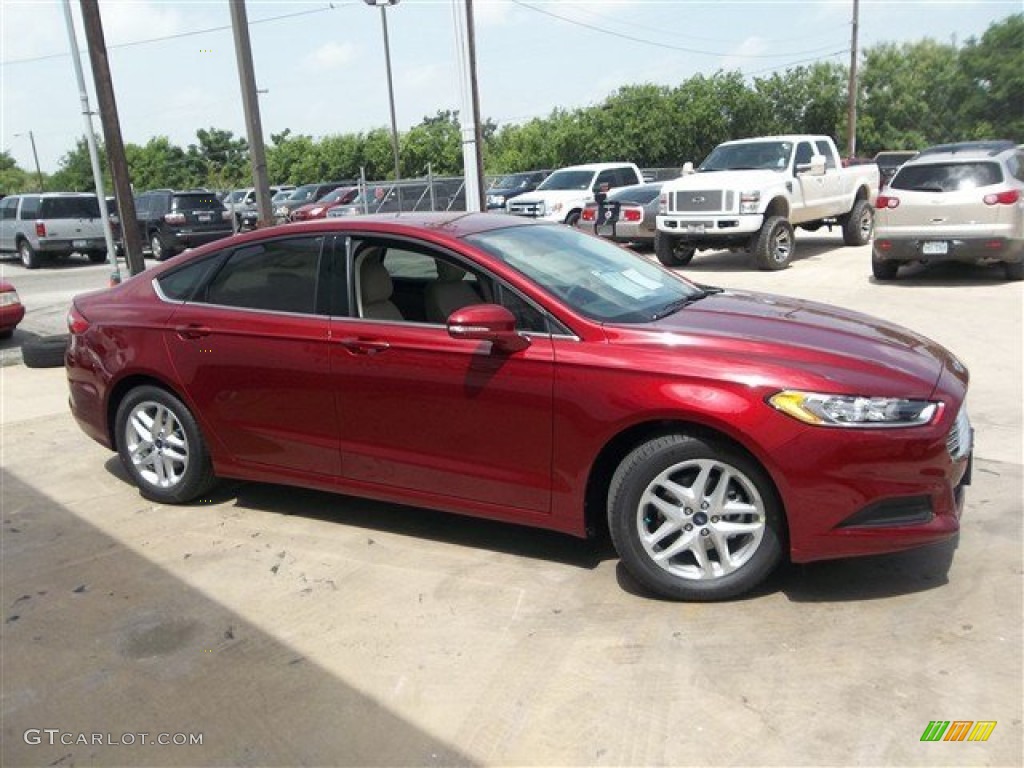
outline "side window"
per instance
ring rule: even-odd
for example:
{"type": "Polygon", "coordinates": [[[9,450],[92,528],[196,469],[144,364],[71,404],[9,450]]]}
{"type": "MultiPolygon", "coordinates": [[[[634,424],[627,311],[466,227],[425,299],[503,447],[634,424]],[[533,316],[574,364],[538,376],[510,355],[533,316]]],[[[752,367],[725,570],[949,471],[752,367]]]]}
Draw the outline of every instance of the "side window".
{"type": "Polygon", "coordinates": [[[1008,160],[1008,170],[1012,176],[1019,180],[1024,181],[1024,152],[1018,152],[1008,160]]]}
{"type": "Polygon", "coordinates": [[[32,220],[39,217],[41,202],[39,196],[26,196],[22,198],[22,203],[19,218],[22,220],[32,220]]]}
{"type": "Polygon", "coordinates": [[[811,144],[807,142],[802,142],[797,146],[795,161],[795,170],[799,171],[800,166],[809,164],[814,153],[811,144]]]}
{"type": "Polygon", "coordinates": [[[826,161],[826,169],[832,169],[836,168],[836,162],[834,154],[826,141],[820,140],[815,143],[817,153],[825,157],[826,161]]]}
{"type": "Polygon", "coordinates": [[[168,299],[174,301],[186,301],[191,299],[197,288],[219,261],[219,257],[211,257],[187,264],[183,267],[162,274],[157,280],[161,293],[168,299]]]}
{"type": "Polygon", "coordinates": [[[149,217],[149,212],[150,196],[142,195],[135,198],[136,215],[137,219],[141,221],[149,217]]]}
{"type": "Polygon", "coordinates": [[[15,219],[16,211],[19,198],[15,197],[9,197],[0,202],[0,219],[5,220],[15,219]]]}
{"type": "Polygon", "coordinates": [[[317,282],[320,255],[323,243],[322,236],[283,239],[240,248],[233,253],[197,299],[211,304],[271,311],[311,314],[316,311],[317,282]]]}
{"type": "Polygon", "coordinates": [[[546,334],[550,333],[546,316],[517,292],[509,287],[499,284],[496,291],[495,302],[508,309],[516,317],[516,328],[521,331],[546,334]]]}
{"type": "Polygon", "coordinates": [[[616,187],[616,171],[613,169],[609,169],[600,172],[598,175],[593,187],[593,191],[598,192],[606,185],[610,189],[616,187]]]}
{"type": "Polygon", "coordinates": [[[631,167],[624,167],[617,170],[618,179],[617,180],[616,186],[630,186],[641,183],[641,179],[637,178],[636,173],[631,167]]]}

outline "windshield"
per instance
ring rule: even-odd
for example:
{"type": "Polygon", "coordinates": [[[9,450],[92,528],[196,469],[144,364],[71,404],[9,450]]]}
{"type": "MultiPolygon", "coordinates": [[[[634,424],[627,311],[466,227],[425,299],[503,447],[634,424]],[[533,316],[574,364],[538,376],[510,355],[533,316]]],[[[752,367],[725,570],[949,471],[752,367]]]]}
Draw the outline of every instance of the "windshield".
{"type": "Polygon", "coordinates": [[[246,195],[247,190],[242,189],[231,192],[223,201],[225,206],[233,204],[238,205],[246,195]]]}
{"type": "Polygon", "coordinates": [[[636,254],[607,241],[561,225],[539,225],[493,230],[468,236],[464,239],[512,267],[579,314],[600,322],[643,323],[659,318],[704,295],[701,289],[636,254]]]}
{"type": "Polygon", "coordinates": [[[716,147],[700,166],[697,172],[707,172],[733,170],[753,170],[757,169],[783,171],[788,167],[793,147],[792,142],[784,141],[773,142],[769,141],[726,144],[716,147]]]}
{"type": "Polygon", "coordinates": [[[593,171],[571,170],[553,172],[544,182],[539,185],[538,190],[586,190],[590,188],[594,175],[593,171]]]}
{"type": "Polygon", "coordinates": [[[491,185],[491,189],[498,189],[513,190],[528,185],[532,174],[524,173],[519,174],[513,174],[500,177],[491,185]]]}
{"type": "Polygon", "coordinates": [[[316,191],[318,187],[317,185],[309,185],[299,187],[293,191],[288,199],[289,201],[300,202],[308,202],[313,200],[316,191]]]}

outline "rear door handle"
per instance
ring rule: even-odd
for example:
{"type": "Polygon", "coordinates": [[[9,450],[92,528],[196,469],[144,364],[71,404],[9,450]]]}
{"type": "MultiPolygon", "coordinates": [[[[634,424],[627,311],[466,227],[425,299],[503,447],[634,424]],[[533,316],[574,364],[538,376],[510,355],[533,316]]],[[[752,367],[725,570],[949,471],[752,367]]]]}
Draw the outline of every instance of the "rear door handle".
{"type": "Polygon", "coordinates": [[[206,326],[195,324],[176,326],[175,331],[179,337],[184,340],[193,339],[191,340],[202,338],[210,334],[210,329],[206,326]]]}
{"type": "Polygon", "coordinates": [[[385,341],[361,339],[354,337],[339,339],[339,343],[351,353],[357,355],[367,355],[371,356],[389,349],[390,344],[385,341]]]}

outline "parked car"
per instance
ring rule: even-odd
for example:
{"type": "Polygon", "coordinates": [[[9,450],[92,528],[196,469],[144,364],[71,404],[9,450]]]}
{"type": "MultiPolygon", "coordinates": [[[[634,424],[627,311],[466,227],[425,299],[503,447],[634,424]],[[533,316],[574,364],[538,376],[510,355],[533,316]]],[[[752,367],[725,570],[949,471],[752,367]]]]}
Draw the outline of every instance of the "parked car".
{"type": "Polygon", "coordinates": [[[350,203],[358,194],[358,187],[342,186],[330,192],[316,202],[307,204],[294,209],[289,216],[289,221],[303,221],[312,219],[325,218],[332,208],[350,203]]]}
{"type": "Polygon", "coordinates": [[[896,172],[903,164],[917,155],[916,151],[904,150],[906,151],[885,151],[877,153],[874,158],[874,163],[879,166],[880,178],[880,187],[886,186],[896,172]]]}
{"type": "Polygon", "coordinates": [[[383,183],[367,185],[363,192],[359,192],[347,203],[335,206],[328,210],[326,216],[330,218],[346,217],[365,214],[392,213],[404,211],[430,211],[429,187],[425,182],[402,182],[401,184],[383,183]]]}
{"type": "Polygon", "coordinates": [[[87,256],[91,262],[100,263],[108,257],[99,204],[95,194],[58,192],[52,193],[11,195],[0,200],[0,252],[17,253],[24,267],[31,270],[39,267],[45,259],[64,257],[77,253],[87,256]]]}
{"type": "Polygon", "coordinates": [[[0,278],[0,339],[6,339],[11,337],[14,331],[25,315],[25,309],[21,302],[15,287],[8,281],[0,278]]]}
{"type": "Polygon", "coordinates": [[[507,204],[507,212],[514,215],[564,223],[571,226],[575,224],[586,204],[592,201],[597,192],[643,183],[641,170],[634,163],[598,163],[566,167],[553,172],[533,191],[516,197],[507,204]]]}
{"type": "Polygon", "coordinates": [[[583,230],[622,243],[634,243],[653,246],[656,232],[656,219],[659,209],[659,197],[664,181],[619,188],[608,193],[602,202],[590,202],[583,210],[577,226],[583,230]]]}
{"type": "Polygon", "coordinates": [[[143,192],[135,198],[136,212],[141,238],[148,244],[153,258],[159,261],[169,258],[187,248],[195,247],[233,234],[230,215],[220,200],[212,193],[200,191],[176,191],[166,189],[143,192]]]}
{"type": "Polygon", "coordinates": [[[548,169],[531,171],[508,174],[498,177],[486,191],[486,204],[487,210],[499,210],[504,211],[508,201],[517,196],[535,189],[551,173],[548,169]]]}
{"type": "Polygon", "coordinates": [[[354,186],[355,182],[351,180],[302,185],[296,188],[288,198],[277,205],[274,211],[275,220],[279,223],[288,221],[291,212],[300,207],[317,201],[335,189],[345,186],[354,186]]]}
{"type": "Polygon", "coordinates": [[[968,372],[945,348],[889,322],[803,300],[699,286],[639,255],[570,227],[484,213],[410,213],[320,220],[249,233],[196,249],[114,288],[76,296],[67,318],[71,334],[66,359],[72,413],[86,434],[116,452],[143,496],[161,504],[201,499],[219,477],[291,484],[547,528],[583,537],[607,524],[625,569],[650,590],[673,599],[725,599],[756,587],[786,555],[797,562],[898,551],[955,536],[970,474],[973,435],[965,408],[968,372]]]}
{"type": "MultiPolygon", "coordinates": [[[[256,191],[253,187],[233,191],[224,202],[227,209],[235,215],[235,229],[243,229],[255,227],[258,223],[259,215],[256,191]]],[[[282,191],[288,195],[297,188],[293,185],[272,185],[267,189],[271,195],[271,210],[274,210],[273,198],[282,191]]]]}
{"type": "Polygon", "coordinates": [[[1024,152],[1010,141],[984,141],[941,145],[927,149],[901,167],[876,202],[876,229],[872,252],[872,269],[876,280],[896,279],[899,265],[914,262],[961,261],[979,263],[1002,263],[1008,280],[1024,280],[1024,152]]]}

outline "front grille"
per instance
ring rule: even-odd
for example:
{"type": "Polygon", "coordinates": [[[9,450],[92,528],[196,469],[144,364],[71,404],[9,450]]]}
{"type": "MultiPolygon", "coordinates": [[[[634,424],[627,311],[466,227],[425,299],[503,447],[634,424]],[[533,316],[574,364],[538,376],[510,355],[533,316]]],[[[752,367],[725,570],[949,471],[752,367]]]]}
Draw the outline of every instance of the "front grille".
{"type": "Polygon", "coordinates": [[[730,191],[724,192],[720,190],[700,190],[698,191],[678,191],[674,193],[672,202],[673,204],[672,211],[680,213],[721,212],[732,211],[734,200],[734,192],[730,191]]]}
{"type": "Polygon", "coordinates": [[[947,436],[947,449],[951,457],[955,460],[959,460],[971,453],[973,432],[965,405],[959,411],[955,422],[947,436]]]}
{"type": "Polygon", "coordinates": [[[536,202],[516,202],[510,203],[508,209],[511,214],[520,216],[539,217],[543,216],[545,212],[545,207],[542,201],[536,202]]]}

